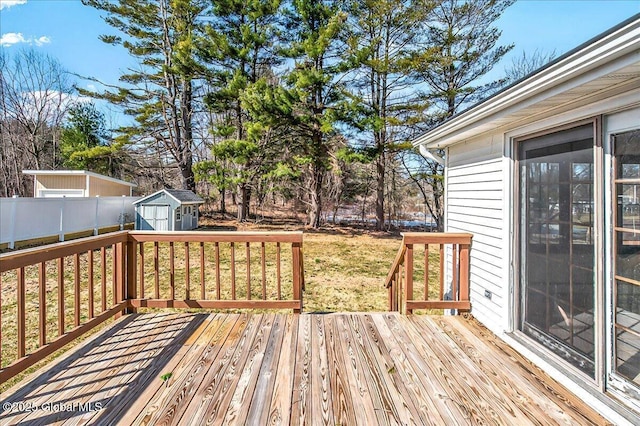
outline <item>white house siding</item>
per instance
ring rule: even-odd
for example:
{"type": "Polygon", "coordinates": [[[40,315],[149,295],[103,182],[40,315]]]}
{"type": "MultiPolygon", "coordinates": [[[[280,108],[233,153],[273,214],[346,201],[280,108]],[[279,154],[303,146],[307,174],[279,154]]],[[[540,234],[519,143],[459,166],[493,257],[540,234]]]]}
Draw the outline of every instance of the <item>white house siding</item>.
{"type": "Polygon", "coordinates": [[[504,250],[503,231],[504,227],[503,134],[477,138],[449,147],[447,155],[445,212],[447,219],[447,232],[466,232],[474,234],[470,258],[470,293],[473,315],[490,329],[502,331],[505,320],[501,316],[508,298],[507,275],[503,269],[504,250]],[[491,292],[491,298],[485,297],[485,291],[491,292]]]}

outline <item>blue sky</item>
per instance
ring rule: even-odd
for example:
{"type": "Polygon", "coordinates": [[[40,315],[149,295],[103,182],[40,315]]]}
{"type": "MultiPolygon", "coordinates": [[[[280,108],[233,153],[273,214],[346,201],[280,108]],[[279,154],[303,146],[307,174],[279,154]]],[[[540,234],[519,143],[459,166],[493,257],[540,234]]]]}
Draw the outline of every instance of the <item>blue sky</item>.
{"type": "MultiPolygon", "coordinates": [[[[101,34],[113,34],[111,28],[104,23],[98,11],[82,5],[80,0],[0,0],[0,48],[7,53],[28,45],[47,53],[56,58],[70,71],[80,75],[95,77],[108,83],[115,83],[121,70],[134,64],[122,48],[106,45],[97,38],[101,34]]],[[[640,11],[640,0],[520,0],[506,11],[496,25],[503,31],[501,43],[516,43],[512,55],[518,55],[523,51],[531,53],[537,49],[542,52],[555,51],[559,55],[579,45],[640,11]]],[[[493,72],[500,75],[512,60],[506,56],[493,72]]]]}

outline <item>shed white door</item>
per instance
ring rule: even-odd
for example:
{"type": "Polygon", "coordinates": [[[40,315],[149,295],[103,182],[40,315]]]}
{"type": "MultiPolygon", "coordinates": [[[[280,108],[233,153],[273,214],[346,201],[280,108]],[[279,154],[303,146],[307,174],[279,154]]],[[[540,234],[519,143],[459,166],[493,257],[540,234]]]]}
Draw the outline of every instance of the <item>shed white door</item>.
{"type": "Polygon", "coordinates": [[[147,206],[142,206],[141,213],[141,217],[140,230],[149,230],[164,231],[168,230],[169,206],[161,206],[149,205],[147,206]]]}

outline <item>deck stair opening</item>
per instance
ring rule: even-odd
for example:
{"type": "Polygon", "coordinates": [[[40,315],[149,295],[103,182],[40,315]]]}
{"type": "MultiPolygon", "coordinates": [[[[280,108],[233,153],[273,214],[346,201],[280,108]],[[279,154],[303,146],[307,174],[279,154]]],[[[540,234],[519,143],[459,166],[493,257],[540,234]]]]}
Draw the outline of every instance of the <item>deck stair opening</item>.
{"type": "Polygon", "coordinates": [[[409,314],[418,309],[449,309],[465,312],[471,309],[469,294],[469,253],[471,248],[472,234],[462,233],[404,233],[401,245],[385,281],[385,285],[389,292],[389,310],[409,314]],[[420,286],[416,281],[416,262],[420,262],[422,281],[420,286]],[[435,258],[438,271],[433,271],[432,264],[435,258]]]}

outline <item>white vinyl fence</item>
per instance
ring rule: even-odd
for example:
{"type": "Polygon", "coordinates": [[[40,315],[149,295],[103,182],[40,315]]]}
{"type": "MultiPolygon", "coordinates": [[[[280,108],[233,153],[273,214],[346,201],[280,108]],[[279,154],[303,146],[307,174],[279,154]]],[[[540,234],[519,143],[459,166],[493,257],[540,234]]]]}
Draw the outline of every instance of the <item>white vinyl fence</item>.
{"type": "Polygon", "coordinates": [[[0,198],[0,244],[9,243],[9,248],[13,248],[16,241],[22,241],[58,235],[59,240],[63,242],[65,234],[88,231],[92,230],[96,235],[101,228],[127,224],[135,221],[135,210],[133,204],[139,197],[66,197],[62,198],[0,198]]]}

